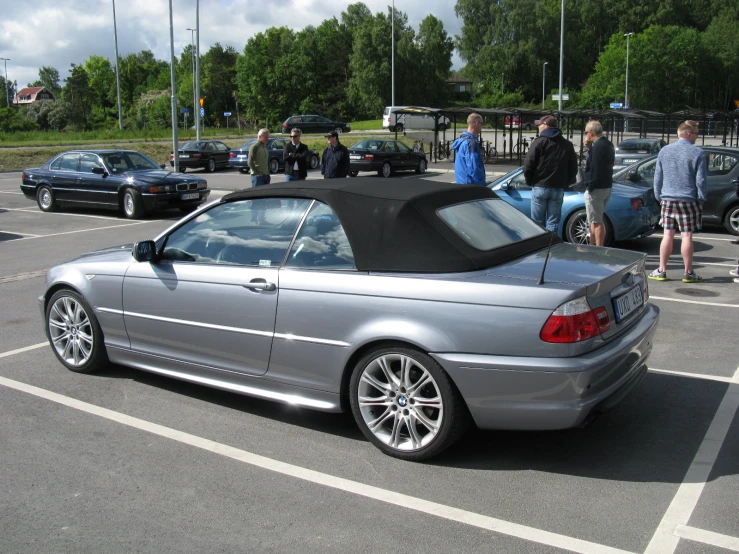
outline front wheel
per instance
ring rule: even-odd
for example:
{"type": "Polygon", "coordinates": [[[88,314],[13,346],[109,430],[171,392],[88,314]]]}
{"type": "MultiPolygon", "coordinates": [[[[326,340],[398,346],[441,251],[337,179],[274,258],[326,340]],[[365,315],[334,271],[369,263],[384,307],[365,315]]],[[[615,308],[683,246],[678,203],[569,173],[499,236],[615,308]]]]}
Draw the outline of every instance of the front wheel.
{"type": "Polygon", "coordinates": [[[239,172],[243,174],[247,174],[249,173],[249,169],[247,168],[239,168],[239,172]]]}
{"type": "Polygon", "coordinates": [[[311,170],[312,169],[316,169],[318,166],[319,165],[319,161],[318,156],[311,156],[310,162],[309,162],[311,170]]]}
{"type": "Polygon", "coordinates": [[[65,289],[55,293],[49,301],[46,310],[46,330],[49,341],[56,356],[63,365],[72,371],[83,373],[91,373],[104,367],[108,362],[102,331],[93,311],[85,300],[75,292],[65,289]]]}
{"type": "Polygon", "coordinates": [[[391,166],[389,162],[385,162],[382,167],[379,173],[381,177],[387,178],[391,176],[392,170],[391,166]]]}
{"type": "Polygon", "coordinates": [[[727,231],[733,235],[739,235],[739,205],[734,205],[729,208],[724,219],[724,226],[727,230],[727,231]]]}
{"type": "Polygon", "coordinates": [[[338,134],[342,134],[343,130],[341,127],[337,127],[333,130],[338,134]]]}
{"type": "Polygon", "coordinates": [[[279,169],[279,164],[278,159],[274,158],[269,161],[269,169],[270,173],[276,173],[279,169]]]}
{"type": "Polygon", "coordinates": [[[58,207],[53,190],[48,185],[42,185],[37,192],[37,202],[40,209],[44,212],[51,212],[56,211],[58,207]]]}
{"type": "Polygon", "coordinates": [[[350,177],[357,177],[358,175],[358,171],[350,171],[349,173],[350,177]]]}
{"type": "Polygon", "coordinates": [[[431,357],[419,351],[401,346],[375,349],[360,360],[353,372],[350,382],[350,403],[354,418],[364,435],[385,454],[408,461],[419,461],[427,459],[440,453],[460,438],[469,423],[469,414],[462,398],[444,371],[431,357]]]}
{"type": "Polygon", "coordinates": [[[418,165],[416,169],[416,173],[421,174],[425,173],[427,168],[427,164],[426,160],[422,158],[421,160],[420,158],[418,165]]]}
{"type": "Polygon", "coordinates": [[[139,219],[143,217],[145,213],[145,209],[140,194],[137,190],[128,188],[125,192],[123,199],[123,211],[127,218],[132,219],[139,219]]]}

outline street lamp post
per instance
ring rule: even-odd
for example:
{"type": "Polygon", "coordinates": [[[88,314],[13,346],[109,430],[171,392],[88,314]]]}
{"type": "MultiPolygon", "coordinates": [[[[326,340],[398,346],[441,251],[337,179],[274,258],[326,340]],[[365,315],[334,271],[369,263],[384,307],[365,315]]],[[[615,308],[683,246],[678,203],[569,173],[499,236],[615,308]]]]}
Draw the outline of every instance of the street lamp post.
{"type": "Polygon", "coordinates": [[[122,130],[122,110],[121,103],[120,80],[120,75],[119,68],[120,64],[118,47],[117,34],[117,30],[115,6],[115,0],[112,0],[113,13],[114,33],[115,48],[116,62],[116,77],[117,95],[118,113],[119,125],[119,129],[122,130]]]}
{"type": "Polygon", "coordinates": [[[625,88],[624,109],[629,108],[630,106],[629,98],[628,94],[629,72],[629,50],[630,36],[634,34],[633,32],[629,32],[624,35],[627,39],[626,69],[625,80],[625,88]]]}
{"type": "Polygon", "coordinates": [[[199,104],[198,99],[196,88],[195,61],[195,39],[194,34],[196,30],[195,28],[186,28],[191,31],[191,63],[193,79],[193,111],[197,112],[199,108],[199,104]]]}
{"type": "Polygon", "coordinates": [[[562,102],[563,76],[563,64],[564,42],[565,9],[564,0],[561,0],[561,28],[560,51],[559,74],[559,96],[558,109],[560,113],[563,107],[562,102]]]}
{"type": "Polygon", "coordinates": [[[175,66],[174,47],[173,15],[172,4],[172,0],[169,0],[170,43],[171,87],[171,109],[172,131],[173,153],[173,167],[175,172],[179,172],[178,136],[177,115],[176,80],[175,66]]]}
{"type": "Polygon", "coordinates": [[[9,99],[8,88],[7,67],[7,61],[11,60],[7,58],[0,58],[0,60],[4,60],[5,70],[5,80],[6,104],[8,108],[9,106],[9,99]]]}
{"type": "Polygon", "coordinates": [[[395,107],[395,92],[394,69],[394,0],[393,0],[392,4],[391,25],[391,105],[395,107]]]}
{"type": "Polygon", "coordinates": [[[195,64],[195,91],[196,104],[195,109],[196,137],[197,141],[201,140],[201,126],[199,106],[200,91],[199,76],[199,31],[200,27],[199,22],[199,0],[196,0],[196,34],[195,57],[196,55],[195,64]]]}
{"type": "Polygon", "coordinates": [[[542,95],[542,109],[546,108],[545,107],[545,99],[546,97],[545,88],[546,72],[545,74],[546,69],[546,65],[548,65],[548,62],[544,62],[543,65],[543,74],[542,95]]]}

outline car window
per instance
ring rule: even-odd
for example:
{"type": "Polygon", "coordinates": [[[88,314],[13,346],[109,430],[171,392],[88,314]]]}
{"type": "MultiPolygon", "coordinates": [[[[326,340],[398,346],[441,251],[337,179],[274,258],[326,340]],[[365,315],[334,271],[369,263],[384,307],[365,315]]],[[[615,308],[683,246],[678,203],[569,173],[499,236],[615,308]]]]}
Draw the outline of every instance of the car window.
{"type": "Polygon", "coordinates": [[[385,152],[398,152],[397,147],[395,142],[386,142],[383,148],[384,153],[385,152]]]}
{"type": "Polygon", "coordinates": [[[216,147],[214,143],[206,143],[205,148],[205,150],[210,152],[215,151],[216,151],[216,147]]]}
{"type": "Polygon", "coordinates": [[[488,251],[525,240],[546,233],[546,230],[541,227],[528,217],[501,199],[495,198],[467,202],[441,208],[437,210],[438,216],[462,238],[469,245],[481,251],[488,251]]]}
{"type": "Polygon", "coordinates": [[[642,153],[646,154],[651,153],[652,147],[652,143],[643,141],[629,141],[627,142],[622,142],[618,147],[619,151],[635,153],[642,153]]]}
{"type": "Polygon", "coordinates": [[[325,123],[329,122],[329,120],[324,117],[320,116],[315,116],[313,119],[314,122],[325,123]]]}
{"type": "Polygon", "coordinates": [[[716,176],[717,175],[726,175],[731,172],[738,162],[738,158],[734,155],[721,153],[707,152],[707,169],[708,175],[716,176]]]}
{"type": "Polygon", "coordinates": [[[61,163],[59,167],[59,171],[77,171],[78,166],[79,154],[66,154],[62,156],[61,163]]]}
{"type": "Polygon", "coordinates": [[[311,201],[303,199],[260,198],[219,204],[194,218],[172,232],[165,240],[163,254],[163,260],[194,263],[273,267],[281,265],[296,230],[311,201]]]}
{"type": "Polygon", "coordinates": [[[181,150],[201,150],[205,147],[203,142],[194,141],[190,141],[183,144],[183,145],[178,148],[181,150]]]}
{"type": "Polygon", "coordinates": [[[282,150],[285,148],[286,142],[285,140],[275,140],[272,145],[272,149],[278,150],[282,150]]]}
{"type": "Polygon", "coordinates": [[[351,146],[351,148],[356,149],[367,149],[367,141],[361,141],[351,146]]]}
{"type": "Polygon", "coordinates": [[[122,172],[141,170],[157,170],[161,169],[158,164],[146,156],[137,152],[115,152],[113,153],[107,153],[102,155],[104,162],[113,174],[124,173],[122,172]]]}
{"type": "Polygon", "coordinates": [[[257,141],[256,139],[252,139],[244,143],[240,148],[240,150],[249,150],[252,145],[257,141]]]}
{"type": "Polygon", "coordinates": [[[49,166],[51,170],[59,170],[61,167],[63,156],[60,156],[54,160],[49,166]]]}
{"type": "Polygon", "coordinates": [[[636,173],[639,181],[652,181],[654,178],[657,159],[654,159],[646,162],[638,166],[636,173]]]}
{"type": "Polygon", "coordinates": [[[215,145],[217,150],[223,152],[227,151],[230,149],[224,143],[220,142],[216,142],[215,145]]]}
{"type": "Polygon", "coordinates": [[[92,173],[92,168],[103,168],[103,164],[99,158],[96,154],[82,154],[80,158],[79,165],[79,171],[86,173],[92,173]]]}
{"type": "Polygon", "coordinates": [[[521,172],[512,179],[509,183],[509,189],[517,190],[521,191],[522,190],[531,190],[531,188],[526,182],[523,172],[521,172]]]}
{"type": "Polygon", "coordinates": [[[406,144],[399,142],[395,144],[397,144],[398,151],[405,153],[410,152],[410,149],[406,144]]]}
{"type": "Polygon", "coordinates": [[[344,230],[333,210],[326,204],[316,201],[307,216],[296,237],[285,265],[289,267],[294,267],[324,269],[356,269],[354,257],[344,230]]]}

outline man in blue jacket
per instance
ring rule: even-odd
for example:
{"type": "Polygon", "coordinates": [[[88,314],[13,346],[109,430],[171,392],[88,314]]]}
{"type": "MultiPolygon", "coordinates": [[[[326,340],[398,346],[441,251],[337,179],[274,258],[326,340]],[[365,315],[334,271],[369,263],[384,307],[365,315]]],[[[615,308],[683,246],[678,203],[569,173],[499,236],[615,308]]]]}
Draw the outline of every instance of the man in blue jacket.
{"type": "Polygon", "coordinates": [[[483,123],[483,118],[479,114],[473,113],[467,117],[468,129],[464,132],[453,142],[452,147],[455,152],[455,175],[457,184],[486,185],[486,176],[481,154],[479,142],[476,137],[480,134],[483,123]]]}

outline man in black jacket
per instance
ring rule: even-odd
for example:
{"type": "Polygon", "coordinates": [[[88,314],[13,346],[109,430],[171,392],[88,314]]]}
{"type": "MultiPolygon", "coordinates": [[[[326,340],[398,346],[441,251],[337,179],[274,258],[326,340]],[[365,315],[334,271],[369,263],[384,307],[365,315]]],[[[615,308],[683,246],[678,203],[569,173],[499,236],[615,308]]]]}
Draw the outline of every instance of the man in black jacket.
{"type": "Polygon", "coordinates": [[[564,192],[569,185],[576,182],[577,174],[577,158],[572,143],[565,138],[557,125],[557,119],[550,114],[536,121],[540,136],[533,141],[524,161],[524,176],[528,185],[532,186],[531,205],[531,218],[552,232],[556,232],[560,221],[564,192]]]}
{"type": "Polygon", "coordinates": [[[302,131],[298,128],[293,128],[290,133],[291,141],[285,145],[283,153],[283,159],[285,163],[285,169],[286,181],[290,181],[303,180],[307,178],[307,166],[306,159],[308,151],[307,146],[300,142],[302,131]]]}
{"type": "Polygon", "coordinates": [[[346,178],[349,173],[350,163],[348,150],[344,145],[339,142],[339,136],[337,132],[333,131],[326,134],[329,144],[325,149],[322,156],[321,165],[321,172],[325,179],[336,178],[346,178]]]}
{"type": "Polygon", "coordinates": [[[585,201],[587,217],[590,228],[590,245],[604,246],[606,233],[604,219],[604,212],[611,195],[613,167],[615,156],[614,146],[603,134],[602,125],[597,121],[589,121],[585,128],[585,144],[590,146],[585,168],[583,182],[586,188],[585,201]]]}

